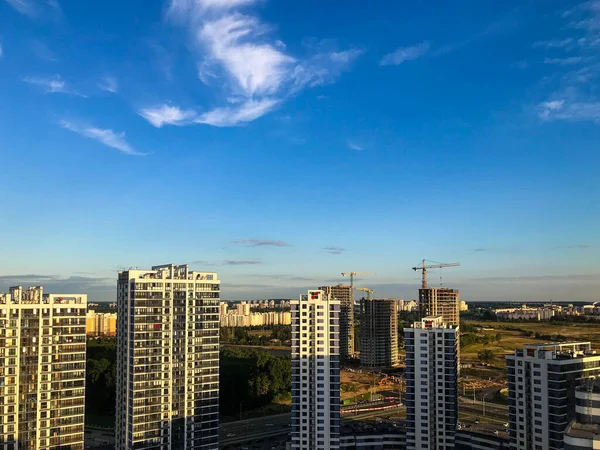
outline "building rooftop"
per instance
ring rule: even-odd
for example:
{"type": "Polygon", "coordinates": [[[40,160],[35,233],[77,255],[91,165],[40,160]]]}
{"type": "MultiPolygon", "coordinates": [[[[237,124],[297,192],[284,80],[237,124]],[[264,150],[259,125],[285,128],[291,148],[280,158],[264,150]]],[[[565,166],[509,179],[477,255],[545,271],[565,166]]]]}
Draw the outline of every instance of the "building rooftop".
{"type": "Polygon", "coordinates": [[[600,440],[600,424],[585,424],[578,422],[572,422],[567,428],[565,434],[571,437],[587,439],[596,439],[600,440]]]}
{"type": "Polygon", "coordinates": [[[587,341],[576,341],[572,342],[558,342],[538,344],[532,344],[524,345],[522,349],[515,349],[514,355],[508,355],[508,357],[514,356],[519,357],[528,357],[540,359],[555,360],[566,360],[593,356],[597,356],[596,351],[591,349],[591,342],[587,341]]]}

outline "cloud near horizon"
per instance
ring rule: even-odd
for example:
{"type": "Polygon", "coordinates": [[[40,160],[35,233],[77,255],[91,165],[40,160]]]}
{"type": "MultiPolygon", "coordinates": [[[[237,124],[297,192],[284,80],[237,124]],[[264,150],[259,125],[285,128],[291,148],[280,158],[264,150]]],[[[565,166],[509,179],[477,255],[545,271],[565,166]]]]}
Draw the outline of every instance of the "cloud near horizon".
{"type": "Polygon", "coordinates": [[[138,113],[154,126],[202,124],[220,127],[236,126],[253,121],[274,110],[282,103],[305,88],[331,84],[362,54],[362,50],[354,48],[341,51],[332,50],[320,51],[305,59],[300,59],[286,53],[286,46],[282,41],[268,37],[271,29],[256,16],[240,12],[241,8],[255,4],[258,0],[171,0],[167,15],[170,20],[183,26],[188,30],[197,59],[198,79],[208,86],[217,86],[225,94],[217,103],[216,107],[200,112],[195,108],[183,108],[167,103],[150,105],[140,109],[138,113]]]}
{"type": "Polygon", "coordinates": [[[264,240],[253,238],[251,239],[239,239],[232,241],[232,243],[245,245],[250,247],[263,246],[287,247],[291,245],[287,243],[279,240],[264,240]]]}

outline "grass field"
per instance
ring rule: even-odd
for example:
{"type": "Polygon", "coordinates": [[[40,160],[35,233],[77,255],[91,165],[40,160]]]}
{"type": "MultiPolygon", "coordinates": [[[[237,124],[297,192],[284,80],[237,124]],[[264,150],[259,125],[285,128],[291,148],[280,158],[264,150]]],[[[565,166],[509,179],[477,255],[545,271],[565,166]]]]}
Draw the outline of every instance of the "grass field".
{"type": "Polygon", "coordinates": [[[461,348],[461,361],[466,362],[474,362],[478,360],[477,355],[482,350],[490,350],[494,353],[495,357],[491,364],[493,368],[504,369],[506,365],[504,355],[513,353],[515,349],[527,344],[536,344],[552,342],[554,338],[538,338],[526,335],[527,332],[550,336],[562,335],[569,340],[591,341],[594,348],[600,349],[600,324],[553,323],[547,322],[530,323],[508,322],[495,322],[469,321],[470,324],[484,328],[493,328],[493,330],[476,332],[479,336],[487,335],[491,337],[500,333],[502,339],[488,344],[476,343],[461,348]]]}

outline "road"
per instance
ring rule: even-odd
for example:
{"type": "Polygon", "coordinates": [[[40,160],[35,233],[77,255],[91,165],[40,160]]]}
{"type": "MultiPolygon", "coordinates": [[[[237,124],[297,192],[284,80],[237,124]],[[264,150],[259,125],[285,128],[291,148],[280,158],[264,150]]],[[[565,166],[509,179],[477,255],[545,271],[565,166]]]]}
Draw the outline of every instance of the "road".
{"type": "Polygon", "coordinates": [[[272,438],[285,437],[289,434],[290,430],[291,413],[274,415],[258,418],[220,424],[220,446],[224,448],[229,446],[233,446],[237,447],[245,442],[253,441],[272,438]]]}

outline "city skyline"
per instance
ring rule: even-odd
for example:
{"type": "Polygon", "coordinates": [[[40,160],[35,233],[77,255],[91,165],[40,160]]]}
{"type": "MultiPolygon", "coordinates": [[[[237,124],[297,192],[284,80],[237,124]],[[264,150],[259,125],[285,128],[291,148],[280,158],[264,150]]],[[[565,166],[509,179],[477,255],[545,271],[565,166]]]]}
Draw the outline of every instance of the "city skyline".
{"type": "MultiPolygon", "coordinates": [[[[379,297],[416,298],[418,276],[409,269],[424,257],[444,262],[461,261],[461,268],[443,273],[446,286],[459,289],[465,301],[598,301],[600,266],[598,260],[600,214],[591,201],[600,193],[596,144],[600,139],[600,100],[593,88],[600,74],[598,12],[593,2],[551,0],[539,5],[519,1],[397,4],[381,1],[364,3],[278,2],[267,0],[180,0],[85,3],[60,0],[7,0],[0,3],[0,153],[6,169],[0,179],[4,216],[0,221],[0,244],[11,259],[0,263],[0,287],[45,285],[53,292],[87,292],[91,301],[114,301],[114,276],[120,270],[171,261],[187,262],[192,269],[219,271],[224,299],[292,298],[314,286],[345,283],[340,271],[365,270],[378,276],[359,279],[356,286],[371,287],[379,297]],[[49,217],[61,218],[59,225],[48,225],[49,217]]],[[[431,271],[431,286],[438,286],[439,273],[431,271]]]]}

